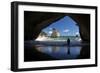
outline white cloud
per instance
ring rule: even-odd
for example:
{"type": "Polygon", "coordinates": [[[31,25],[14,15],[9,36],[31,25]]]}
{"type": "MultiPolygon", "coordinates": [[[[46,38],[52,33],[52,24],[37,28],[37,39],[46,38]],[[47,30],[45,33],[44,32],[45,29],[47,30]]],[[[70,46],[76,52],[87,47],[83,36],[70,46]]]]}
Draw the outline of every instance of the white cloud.
{"type": "Polygon", "coordinates": [[[77,35],[80,33],[78,32],[74,33],[77,35]]]}
{"type": "Polygon", "coordinates": [[[66,30],[64,30],[62,31],[66,33],[70,31],[68,29],[64,29],[66,30]]]}
{"type": "Polygon", "coordinates": [[[50,34],[53,32],[51,31],[47,32],[50,34]]]}

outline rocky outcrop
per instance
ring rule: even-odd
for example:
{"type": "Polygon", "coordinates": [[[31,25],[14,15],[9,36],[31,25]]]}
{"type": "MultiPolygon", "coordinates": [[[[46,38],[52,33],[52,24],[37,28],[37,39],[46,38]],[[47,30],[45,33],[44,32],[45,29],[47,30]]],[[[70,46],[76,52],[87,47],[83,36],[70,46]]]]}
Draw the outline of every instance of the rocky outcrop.
{"type": "Polygon", "coordinates": [[[68,16],[69,16],[78,23],[75,25],[79,26],[79,29],[82,40],[85,41],[89,42],[90,40],[90,15],[88,14],[70,14],[56,13],[42,12],[29,12],[25,11],[24,14],[24,24],[25,22],[24,27],[24,39],[27,40],[33,40],[31,39],[35,40],[38,36],[40,34],[41,30],[47,27],[52,23],[57,21],[67,15],[68,16]]]}
{"type": "Polygon", "coordinates": [[[82,40],[85,41],[89,42],[90,40],[90,15],[88,14],[72,14],[74,15],[69,15],[72,19],[76,21],[77,22],[76,26],[77,24],[79,26],[79,30],[82,40]]]}
{"type": "Polygon", "coordinates": [[[62,18],[63,17],[65,16],[63,14],[49,13],[33,12],[26,12],[28,11],[24,12],[24,40],[32,40],[33,38],[33,40],[37,38],[41,31],[43,29],[50,25],[52,23],[62,18]]]}
{"type": "Polygon", "coordinates": [[[51,36],[52,38],[56,38],[60,36],[60,34],[57,29],[53,28],[51,36]]]}

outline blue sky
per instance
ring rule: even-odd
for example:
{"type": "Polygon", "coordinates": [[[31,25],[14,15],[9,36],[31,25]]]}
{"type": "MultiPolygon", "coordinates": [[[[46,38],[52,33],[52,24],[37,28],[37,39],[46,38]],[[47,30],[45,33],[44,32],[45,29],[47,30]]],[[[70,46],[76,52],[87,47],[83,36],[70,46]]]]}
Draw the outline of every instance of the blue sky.
{"type": "Polygon", "coordinates": [[[68,16],[65,16],[65,17],[51,24],[51,25],[41,31],[43,31],[47,33],[50,37],[50,35],[52,32],[52,28],[58,29],[56,30],[59,31],[61,36],[75,36],[77,33],[79,36],[79,27],[75,24],[78,24],[68,16]]]}

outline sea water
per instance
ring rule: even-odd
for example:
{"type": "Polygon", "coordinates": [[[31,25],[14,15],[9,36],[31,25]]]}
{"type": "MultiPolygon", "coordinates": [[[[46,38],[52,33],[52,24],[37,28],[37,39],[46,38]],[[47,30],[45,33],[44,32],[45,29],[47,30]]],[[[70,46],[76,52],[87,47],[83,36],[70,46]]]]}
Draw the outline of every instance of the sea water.
{"type": "Polygon", "coordinates": [[[70,41],[76,41],[74,40],[79,41],[81,41],[81,38],[80,37],[72,36],[59,36],[61,37],[53,38],[49,37],[47,38],[53,40],[58,41],[56,40],[63,41],[68,41],[66,40],[70,39],[70,41]]]}

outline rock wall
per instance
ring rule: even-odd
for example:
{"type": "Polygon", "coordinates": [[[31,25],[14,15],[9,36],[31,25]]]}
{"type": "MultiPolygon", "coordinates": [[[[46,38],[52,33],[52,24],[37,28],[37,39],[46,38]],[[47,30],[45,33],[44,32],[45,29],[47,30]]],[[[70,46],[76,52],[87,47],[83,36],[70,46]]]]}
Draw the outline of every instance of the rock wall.
{"type": "Polygon", "coordinates": [[[79,26],[79,30],[82,40],[85,41],[90,42],[90,15],[88,14],[75,14],[77,15],[73,14],[75,15],[69,15],[72,19],[76,21],[78,26],[79,26]]]}
{"type": "Polygon", "coordinates": [[[33,38],[33,40],[37,38],[42,29],[46,28],[48,26],[52,23],[62,18],[63,17],[65,16],[62,14],[52,13],[48,13],[44,12],[46,13],[36,12],[26,12],[28,11],[24,12],[24,40],[32,40],[33,38]]]}

